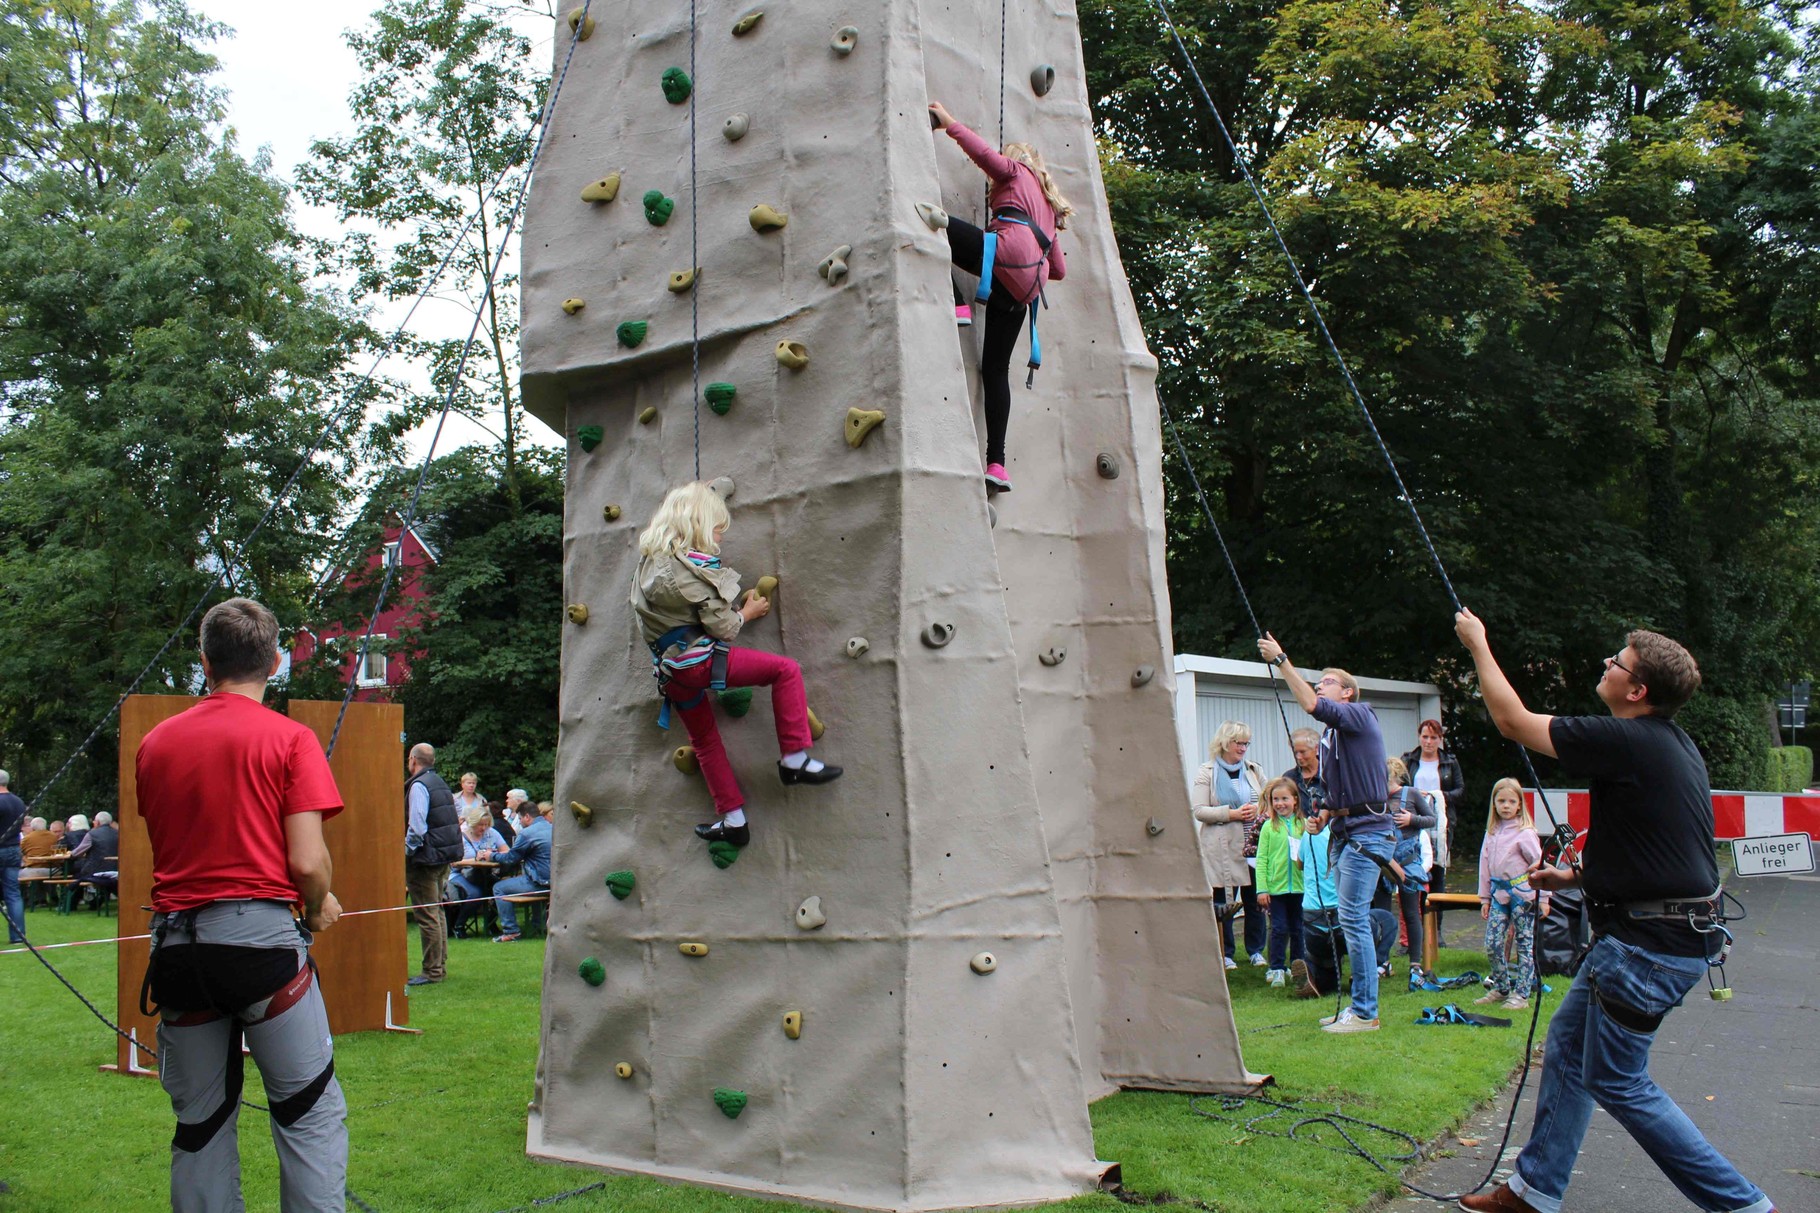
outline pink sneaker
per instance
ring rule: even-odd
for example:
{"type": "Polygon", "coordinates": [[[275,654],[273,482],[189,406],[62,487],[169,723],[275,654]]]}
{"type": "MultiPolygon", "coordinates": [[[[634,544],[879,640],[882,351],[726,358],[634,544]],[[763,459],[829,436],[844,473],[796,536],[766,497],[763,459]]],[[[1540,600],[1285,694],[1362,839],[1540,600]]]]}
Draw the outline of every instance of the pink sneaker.
{"type": "Polygon", "coordinates": [[[983,476],[990,492],[1008,492],[1012,490],[1012,485],[1008,478],[1008,474],[1004,466],[998,463],[989,463],[983,476]]]}
{"type": "Polygon", "coordinates": [[[955,318],[958,327],[970,327],[972,323],[972,312],[969,304],[958,304],[955,308],[955,318]]]}

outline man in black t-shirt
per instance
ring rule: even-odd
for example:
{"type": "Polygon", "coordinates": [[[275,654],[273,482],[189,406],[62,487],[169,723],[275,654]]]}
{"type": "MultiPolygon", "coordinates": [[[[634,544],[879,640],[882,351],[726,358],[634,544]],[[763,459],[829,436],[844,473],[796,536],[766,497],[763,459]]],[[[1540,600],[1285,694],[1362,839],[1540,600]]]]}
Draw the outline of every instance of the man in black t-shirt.
{"type": "Polygon", "coordinates": [[[4,770],[0,770],[0,912],[6,917],[8,942],[17,944],[24,941],[24,911],[19,882],[22,864],[21,838],[27,807],[21,799],[10,791],[10,775],[4,770]]]}
{"type": "Polygon", "coordinates": [[[1491,1192],[1462,1198],[1459,1207],[1477,1213],[1559,1213],[1596,1102],[1624,1127],[1688,1199],[1712,1213],[1776,1213],[1768,1197],[1721,1156],[1647,1072],[1656,1027],[1707,972],[1708,940],[1685,916],[1669,917],[1663,902],[1710,902],[1720,885],[1713,850],[1713,817],[1706,766],[1692,741],[1671,719],[1701,683],[1697,665],[1683,646],[1654,632],[1632,631],[1622,652],[1606,659],[1597,691],[1610,716],[1556,717],[1527,711],[1490,651],[1483,624],[1464,609],[1456,617],[1456,632],[1475,660],[1483,700],[1502,734],[1589,777],[1591,819],[1580,872],[1539,864],[1528,879],[1535,890],[1584,887],[1596,940],[1550,1026],[1534,1126],[1509,1181],[1491,1192]]]}

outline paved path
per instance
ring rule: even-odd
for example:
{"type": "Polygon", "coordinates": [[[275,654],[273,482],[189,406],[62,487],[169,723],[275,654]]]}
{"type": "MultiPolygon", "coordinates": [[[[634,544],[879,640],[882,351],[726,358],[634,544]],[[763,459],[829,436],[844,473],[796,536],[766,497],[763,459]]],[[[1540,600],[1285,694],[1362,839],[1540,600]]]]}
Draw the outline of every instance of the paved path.
{"type": "MultiPolygon", "coordinates": [[[[1665,1022],[1652,1052],[1652,1074],[1720,1150],[1776,1201],[1782,1213],[1820,1212],[1820,877],[1732,879],[1727,887],[1743,901],[1751,917],[1735,927],[1738,943],[1726,975],[1736,994],[1729,1003],[1713,1002],[1703,984],[1665,1022]]],[[[1567,1196],[1566,1213],[1681,1213],[1696,1209],[1679,1194],[1623,1129],[1602,1110],[1596,1110],[1567,1196]]],[[[1430,1191],[1451,1192],[1478,1182],[1496,1151],[1509,1105],[1509,1095],[1473,1118],[1458,1136],[1482,1142],[1473,1148],[1448,1139],[1455,1156],[1433,1160],[1413,1181],[1430,1191]]],[[[1532,1124],[1536,1071],[1532,1072],[1510,1145],[1496,1178],[1505,1178],[1532,1124]]],[[[1397,1213],[1436,1209],[1435,1202],[1407,1196],[1389,1206],[1397,1213]]]]}

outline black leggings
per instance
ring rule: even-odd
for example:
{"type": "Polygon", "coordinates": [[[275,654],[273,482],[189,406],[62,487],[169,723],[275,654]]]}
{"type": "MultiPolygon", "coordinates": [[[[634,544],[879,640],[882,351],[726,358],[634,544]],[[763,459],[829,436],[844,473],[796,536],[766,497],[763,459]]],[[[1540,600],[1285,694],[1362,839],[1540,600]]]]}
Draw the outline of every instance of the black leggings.
{"type": "MultiPolygon", "coordinates": [[[[984,335],[980,363],[987,434],[986,463],[1003,464],[1010,407],[1009,365],[1028,307],[1016,301],[1002,283],[996,282],[985,306],[984,335]]],[[[950,215],[948,230],[953,266],[977,277],[982,267],[983,234],[980,228],[950,215]]],[[[956,285],[956,304],[971,302],[956,285]]]]}

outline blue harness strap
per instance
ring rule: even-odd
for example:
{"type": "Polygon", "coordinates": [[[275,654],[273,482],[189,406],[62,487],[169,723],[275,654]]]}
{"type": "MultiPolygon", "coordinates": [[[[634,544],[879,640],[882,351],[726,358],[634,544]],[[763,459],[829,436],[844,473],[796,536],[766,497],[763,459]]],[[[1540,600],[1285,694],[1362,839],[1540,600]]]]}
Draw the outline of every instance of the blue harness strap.
{"type": "Polygon", "coordinates": [[[684,711],[693,709],[704,700],[709,690],[720,691],[726,688],[729,645],[704,634],[695,625],[684,625],[667,632],[651,645],[653,656],[654,676],[657,680],[662,701],[657,722],[659,727],[667,730],[670,726],[672,706],[684,711]],[[673,701],[667,694],[667,685],[677,671],[696,667],[705,661],[711,662],[709,686],[685,702],[673,701]],[[676,644],[687,644],[686,648],[674,658],[667,659],[662,655],[676,644]]]}
{"type": "MultiPolygon", "coordinates": [[[[1042,355],[1038,324],[1039,309],[1047,303],[1041,288],[1028,305],[1029,315],[1030,349],[1026,387],[1033,388],[1034,372],[1041,367],[1042,355]]],[[[1022,225],[1031,232],[1038,243],[1041,253],[1037,262],[1013,268],[1041,267],[1047,260],[1052,243],[1025,213],[1015,208],[1003,208],[995,216],[995,220],[1022,225]]],[[[988,298],[991,286],[991,271],[996,249],[997,235],[989,232],[985,234],[985,253],[982,260],[982,273],[978,297],[982,302],[988,298]]]]}
{"type": "Polygon", "coordinates": [[[988,300],[991,292],[998,239],[998,233],[987,231],[983,233],[981,268],[976,294],[976,300],[983,303],[988,300]]]}

